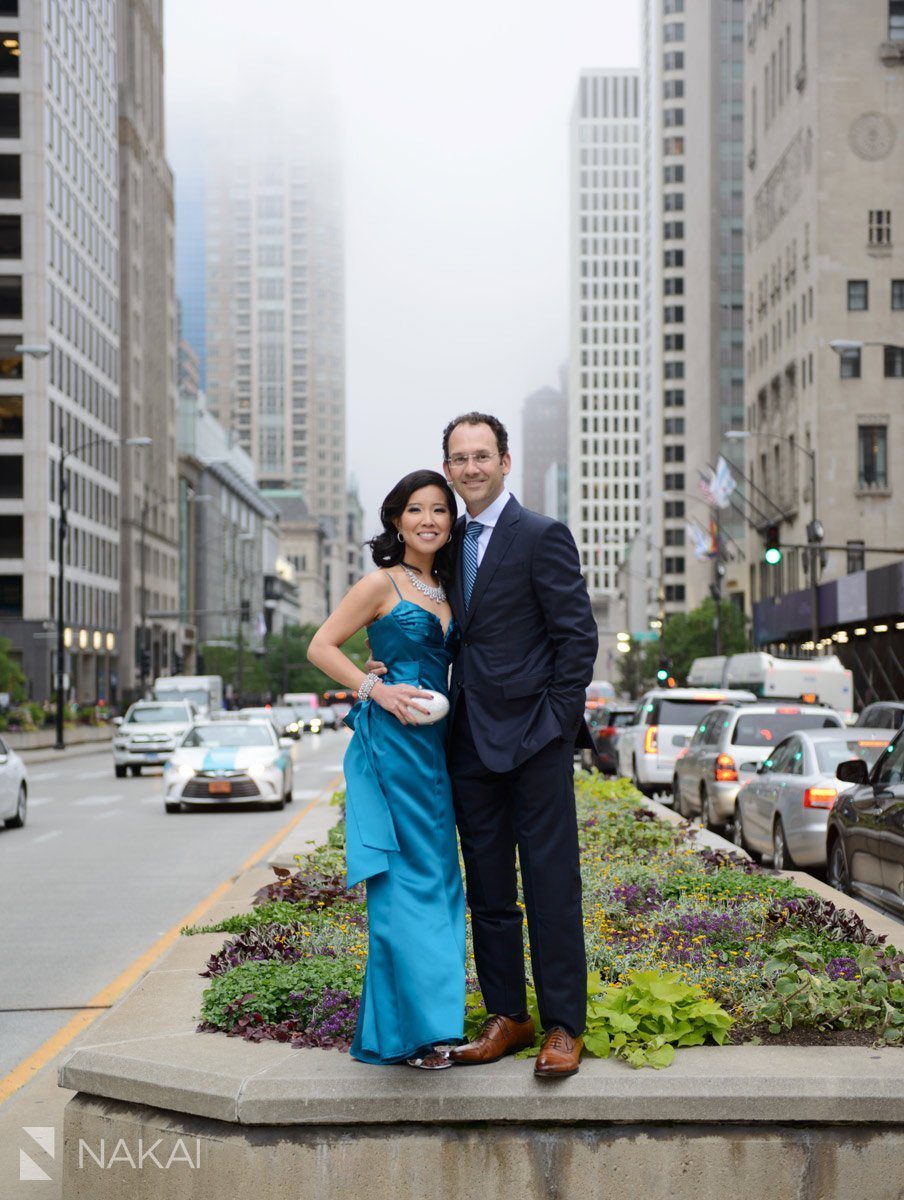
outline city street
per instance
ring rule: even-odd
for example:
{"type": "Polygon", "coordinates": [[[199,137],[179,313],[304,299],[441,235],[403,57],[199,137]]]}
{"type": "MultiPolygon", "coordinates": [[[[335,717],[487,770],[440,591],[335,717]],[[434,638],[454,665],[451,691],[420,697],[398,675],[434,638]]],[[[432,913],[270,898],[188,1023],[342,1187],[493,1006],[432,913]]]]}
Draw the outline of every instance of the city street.
{"type": "Polygon", "coordinates": [[[115,779],[110,750],[61,756],[29,767],[29,814],[24,829],[0,830],[0,906],[4,923],[3,971],[0,981],[0,1079],[39,1047],[218,886],[230,878],[249,857],[284,828],[339,775],[348,734],[344,731],[307,736],[293,747],[295,802],[279,812],[243,807],[193,810],[169,815],[164,812],[159,768],[137,778],[115,779]]]}

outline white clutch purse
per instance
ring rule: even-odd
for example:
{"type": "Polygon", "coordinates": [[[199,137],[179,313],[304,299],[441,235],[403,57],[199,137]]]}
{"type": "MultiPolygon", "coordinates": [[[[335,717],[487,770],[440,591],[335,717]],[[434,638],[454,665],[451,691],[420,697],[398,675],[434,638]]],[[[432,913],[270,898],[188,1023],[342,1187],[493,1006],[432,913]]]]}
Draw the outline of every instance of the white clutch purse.
{"type": "Polygon", "coordinates": [[[413,701],[408,707],[408,713],[412,721],[417,724],[432,724],[444,718],[449,713],[449,701],[442,693],[430,691],[429,698],[419,698],[413,701]],[[414,703],[430,711],[425,713],[414,707],[414,703]]]}

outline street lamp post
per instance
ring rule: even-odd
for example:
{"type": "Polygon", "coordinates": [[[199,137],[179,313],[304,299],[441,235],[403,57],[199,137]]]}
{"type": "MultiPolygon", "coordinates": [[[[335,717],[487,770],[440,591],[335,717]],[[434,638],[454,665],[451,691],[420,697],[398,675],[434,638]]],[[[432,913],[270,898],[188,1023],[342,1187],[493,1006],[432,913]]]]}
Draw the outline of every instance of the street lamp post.
{"type": "MultiPolygon", "coordinates": [[[[65,581],[65,542],[67,531],[67,517],[65,463],[67,457],[98,443],[111,440],[103,436],[95,436],[69,449],[61,452],[58,461],[58,483],[57,487],[59,511],[58,528],[57,632],[56,709],[56,737],[54,749],[65,750],[64,731],[64,704],[65,682],[64,659],[64,636],[65,620],[64,603],[65,581]]],[[[142,446],[151,444],[151,437],[134,437],[122,440],[121,445],[142,446]]]]}

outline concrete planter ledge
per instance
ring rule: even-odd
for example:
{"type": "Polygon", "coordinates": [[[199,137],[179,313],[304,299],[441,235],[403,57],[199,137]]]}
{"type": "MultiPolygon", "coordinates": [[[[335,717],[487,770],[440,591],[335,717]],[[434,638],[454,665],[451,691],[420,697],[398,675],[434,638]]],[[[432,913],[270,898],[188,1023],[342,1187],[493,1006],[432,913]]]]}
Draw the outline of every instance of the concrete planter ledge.
{"type": "MultiPolygon", "coordinates": [[[[357,1064],[345,1054],[194,1032],[207,980],[197,974],[226,935],[184,937],[94,1028],[94,1040],[75,1049],[59,1069],[59,1085],[77,1092],[65,1109],[63,1200],[161,1200],[252,1195],[261,1200],[460,1200],[476,1194],[491,1200],[603,1200],[618,1191],[642,1190],[646,1200],[715,1200],[794,1196],[796,1200],[848,1200],[854,1195],[900,1200],[904,1188],[904,1052],[893,1048],[736,1046],[683,1048],[667,1070],[635,1070],[618,1060],[585,1060],[577,1076],[554,1084],[533,1079],[532,1062],[509,1059],[477,1070],[455,1068],[438,1074],[357,1064]],[[154,1144],[158,1160],[177,1153],[196,1164],[136,1169],[141,1148],[154,1144]],[[103,1158],[122,1146],[115,1168],[103,1158]]],[[[273,878],[269,869],[248,870],[204,919],[211,923],[248,908],[254,891],[273,878]]],[[[900,941],[901,927],[803,875],[801,881],[900,941]]]]}

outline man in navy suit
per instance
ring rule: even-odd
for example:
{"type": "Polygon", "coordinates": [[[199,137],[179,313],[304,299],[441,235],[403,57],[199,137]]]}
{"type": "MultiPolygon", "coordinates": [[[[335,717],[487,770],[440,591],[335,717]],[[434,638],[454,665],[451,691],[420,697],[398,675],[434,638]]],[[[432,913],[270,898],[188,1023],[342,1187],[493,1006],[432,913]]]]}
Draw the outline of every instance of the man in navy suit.
{"type": "Polygon", "coordinates": [[[516,846],[520,865],[534,979],[545,1038],[534,1072],[540,1078],[562,1078],[578,1071],[586,1009],[586,975],[578,841],[573,782],[574,743],[583,726],[586,686],[591,682],[599,639],[574,540],[566,525],[522,507],[504,485],[511,466],[506,429],[494,416],[473,412],[452,420],[443,434],[444,470],[468,510],[454,528],[458,568],[450,600],[462,642],[452,673],[448,758],[466,875],[478,976],[489,1019],[475,1041],[452,1051],[452,1060],[465,1066],[492,1062],[533,1043],[536,1030],[526,1008],[522,913],[517,901],[516,846]]]}

